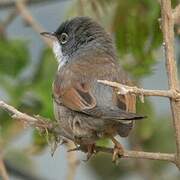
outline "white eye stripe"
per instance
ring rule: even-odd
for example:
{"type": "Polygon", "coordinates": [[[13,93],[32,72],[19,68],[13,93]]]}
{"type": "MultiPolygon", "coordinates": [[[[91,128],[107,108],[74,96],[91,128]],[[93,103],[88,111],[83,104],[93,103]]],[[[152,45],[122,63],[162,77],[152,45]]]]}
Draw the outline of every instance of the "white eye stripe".
{"type": "Polygon", "coordinates": [[[55,55],[55,57],[56,57],[58,62],[62,59],[63,55],[62,53],[62,49],[59,43],[57,42],[59,41],[54,41],[53,44],[53,51],[55,55]]]}
{"type": "Polygon", "coordinates": [[[59,64],[58,69],[67,63],[68,59],[68,57],[67,56],[63,56],[62,49],[62,48],[59,42],[58,41],[54,41],[53,44],[53,51],[55,56],[58,63],[59,64]]]}

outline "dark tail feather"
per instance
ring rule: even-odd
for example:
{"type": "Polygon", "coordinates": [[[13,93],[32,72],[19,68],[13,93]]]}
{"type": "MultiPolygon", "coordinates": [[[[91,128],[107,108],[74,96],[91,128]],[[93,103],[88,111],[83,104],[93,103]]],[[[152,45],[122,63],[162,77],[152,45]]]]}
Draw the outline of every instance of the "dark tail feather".
{"type": "Polygon", "coordinates": [[[117,115],[117,117],[115,117],[115,119],[124,120],[141,120],[145,118],[146,116],[139,115],[135,113],[128,112],[121,110],[121,112],[119,112],[119,119],[117,115]]]}
{"type": "Polygon", "coordinates": [[[132,120],[129,124],[125,124],[119,123],[118,126],[117,133],[122,137],[127,137],[128,136],[130,132],[133,127],[133,123],[134,124],[132,120]]]}
{"type": "Polygon", "coordinates": [[[117,107],[97,107],[99,106],[96,107],[92,109],[85,109],[83,112],[89,115],[100,118],[110,120],[120,121],[121,120],[140,120],[146,117],[144,116],[129,112],[127,112],[117,107]]]}

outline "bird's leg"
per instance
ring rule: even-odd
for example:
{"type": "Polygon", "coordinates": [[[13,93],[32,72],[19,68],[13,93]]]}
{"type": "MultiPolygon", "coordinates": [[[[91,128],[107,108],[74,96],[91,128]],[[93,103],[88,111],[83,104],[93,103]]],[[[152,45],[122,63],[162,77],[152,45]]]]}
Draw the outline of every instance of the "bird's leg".
{"type": "Polygon", "coordinates": [[[117,158],[122,156],[124,152],[123,146],[113,137],[111,137],[112,142],[114,143],[114,147],[113,152],[112,161],[115,162],[117,158]]]}
{"type": "Polygon", "coordinates": [[[83,152],[87,152],[87,157],[85,161],[88,161],[92,156],[92,155],[96,153],[96,149],[94,148],[96,148],[95,144],[90,144],[86,145],[80,145],[75,147],[75,148],[67,150],[69,151],[67,152],[78,151],[82,150],[83,152]]]}
{"type": "Polygon", "coordinates": [[[95,148],[95,144],[91,144],[87,145],[87,157],[86,161],[88,161],[92,156],[92,155],[96,153],[95,148]]]}

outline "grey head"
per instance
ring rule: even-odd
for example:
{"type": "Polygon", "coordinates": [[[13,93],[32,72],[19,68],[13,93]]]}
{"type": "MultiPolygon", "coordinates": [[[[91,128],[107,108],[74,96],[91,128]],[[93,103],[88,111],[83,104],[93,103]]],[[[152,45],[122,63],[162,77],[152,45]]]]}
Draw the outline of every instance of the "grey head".
{"type": "Polygon", "coordinates": [[[58,29],[54,32],[50,33],[49,32],[45,32],[41,33],[43,35],[53,40],[53,51],[55,55],[60,66],[62,66],[74,59],[76,58],[71,58],[76,55],[85,54],[83,55],[94,54],[96,51],[96,54],[106,54],[114,57],[115,55],[114,47],[112,41],[112,40],[108,33],[105,32],[104,28],[99,25],[99,24],[88,17],[77,17],[70,20],[68,20],[62,23],[58,29]]]}

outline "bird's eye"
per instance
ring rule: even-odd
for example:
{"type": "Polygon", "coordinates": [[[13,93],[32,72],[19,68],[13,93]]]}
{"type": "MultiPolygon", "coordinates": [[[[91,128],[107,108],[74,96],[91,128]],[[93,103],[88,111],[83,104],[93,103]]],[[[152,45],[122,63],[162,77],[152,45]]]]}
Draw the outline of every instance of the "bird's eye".
{"type": "Polygon", "coordinates": [[[68,35],[66,33],[62,33],[60,37],[60,40],[61,44],[65,44],[68,40],[68,35]]]}

